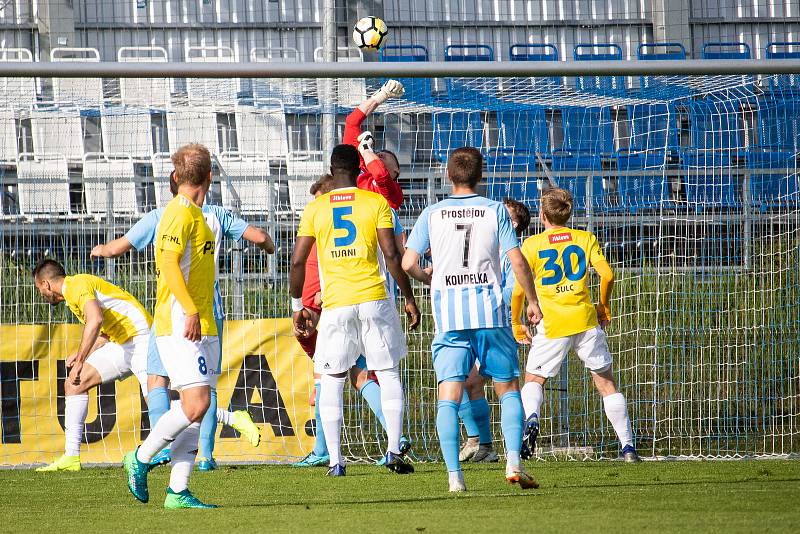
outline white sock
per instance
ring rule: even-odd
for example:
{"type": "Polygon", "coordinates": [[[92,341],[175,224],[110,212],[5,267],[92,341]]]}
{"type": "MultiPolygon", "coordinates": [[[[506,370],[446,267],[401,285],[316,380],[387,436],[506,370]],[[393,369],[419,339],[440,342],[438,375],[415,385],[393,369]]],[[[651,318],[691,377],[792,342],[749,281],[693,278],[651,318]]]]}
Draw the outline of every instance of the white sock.
{"type": "Polygon", "coordinates": [[[520,470],[521,461],[520,454],[517,450],[517,452],[507,451],[506,456],[507,460],[506,465],[506,470],[516,471],[520,470]]]}
{"type": "Polygon", "coordinates": [[[228,411],[223,410],[218,408],[216,412],[217,416],[218,423],[221,423],[226,425],[230,425],[233,418],[233,413],[228,411]]]}
{"type": "Polygon", "coordinates": [[[633,446],[633,437],[630,419],[628,415],[627,407],[625,398],[622,393],[616,393],[603,398],[604,409],[607,417],[615,431],[623,448],[628,445],[633,446]]]}
{"type": "Polygon", "coordinates": [[[149,463],[152,458],[165,447],[170,445],[177,437],[184,430],[192,423],[185,414],[179,401],[172,402],[170,410],[161,417],[146,439],[140,446],[137,453],[137,459],[143,463],[149,463]]]}
{"type": "Polygon", "coordinates": [[[388,370],[376,371],[376,375],[380,384],[382,409],[386,425],[387,439],[387,450],[399,455],[399,444],[403,423],[404,394],[399,372],[398,368],[396,367],[388,370]]]}
{"type": "Polygon", "coordinates": [[[543,389],[542,385],[536,382],[527,382],[521,390],[521,396],[526,419],[535,413],[538,417],[540,413],[541,405],[543,401],[543,389]]]}
{"type": "Polygon", "coordinates": [[[190,475],[193,468],[197,451],[197,447],[200,431],[200,422],[190,425],[179,434],[175,439],[171,447],[171,463],[172,467],[170,477],[169,488],[176,493],[187,489],[190,475]]]}
{"type": "Polygon", "coordinates": [[[330,457],[330,466],[342,464],[340,439],[343,416],[343,391],[346,377],[334,377],[330,375],[323,375],[320,382],[320,388],[319,410],[327,447],[330,457]]]}
{"type": "Polygon", "coordinates": [[[85,423],[88,411],[88,394],[83,394],[68,396],[65,399],[65,455],[70,456],[79,456],[85,423]]]}

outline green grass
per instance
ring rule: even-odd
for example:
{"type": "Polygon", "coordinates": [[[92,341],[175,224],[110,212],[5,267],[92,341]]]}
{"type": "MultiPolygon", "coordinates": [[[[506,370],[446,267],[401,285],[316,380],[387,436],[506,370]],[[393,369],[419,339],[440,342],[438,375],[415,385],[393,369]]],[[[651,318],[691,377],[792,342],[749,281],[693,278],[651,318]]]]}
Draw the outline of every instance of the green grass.
{"type": "Polygon", "coordinates": [[[800,498],[800,461],[772,461],[718,462],[651,462],[635,465],[607,462],[541,462],[528,465],[543,486],[538,490],[524,492],[505,483],[501,466],[466,466],[467,494],[449,495],[443,464],[421,464],[414,476],[400,477],[373,466],[350,466],[345,479],[327,479],[323,469],[304,470],[281,466],[227,467],[211,473],[194,473],[192,488],[200,498],[223,506],[220,510],[166,511],[161,508],[168,472],[163,467],[150,476],[152,501],[144,506],[129,496],[121,468],[87,469],[79,473],[42,474],[31,471],[0,471],[0,531],[31,532],[151,532],[172,528],[184,532],[494,532],[630,532],[641,531],[678,532],[798,532],[800,525],[797,503],[800,498]]]}

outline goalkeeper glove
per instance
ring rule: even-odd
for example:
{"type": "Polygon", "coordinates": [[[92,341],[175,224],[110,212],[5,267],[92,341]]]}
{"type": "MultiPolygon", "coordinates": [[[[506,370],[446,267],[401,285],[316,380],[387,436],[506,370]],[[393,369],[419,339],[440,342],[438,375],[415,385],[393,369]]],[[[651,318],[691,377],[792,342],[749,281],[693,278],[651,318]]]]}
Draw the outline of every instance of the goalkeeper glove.
{"type": "Polygon", "coordinates": [[[379,105],[392,98],[401,98],[404,94],[404,88],[402,83],[396,80],[389,80],[377,91],[373,94],[371,98],[376,101],[379,105]]]}
{"type": "Polygon", "coordinates": [[[359,153],[363,156],[365,152],[373,152],[374,138],[370,131],[364,131],[357,137],[358,144],[357,148],[358,148],[359,153]]]}

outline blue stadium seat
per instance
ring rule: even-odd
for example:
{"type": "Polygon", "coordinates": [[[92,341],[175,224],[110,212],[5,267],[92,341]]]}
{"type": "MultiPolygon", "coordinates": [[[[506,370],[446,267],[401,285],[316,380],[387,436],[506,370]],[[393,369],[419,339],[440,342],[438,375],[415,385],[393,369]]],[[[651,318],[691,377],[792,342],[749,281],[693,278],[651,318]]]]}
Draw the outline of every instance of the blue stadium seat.
{"type": "MultiPolygon", "coordinates": [[[[555,62],[559,61],[559,53],[557,47],[551,44],[516,44],[509,47],[509,57],[510,61],[546,61],[555,62]]],[[[545,83],[553,88],[560,87],[562,82],[561,78],[557,77],[551,77],[549,78],[531,78],[533,85],[539,86],[540,84],[545,83]]]]}
{"type": "MultiPolygon", "coordinates": [[[[686,96],[691,93],[685,76],[640,76],[640,89],[643,96],[668,99],[686,96]]],[[[688,58],[683,44],[666,42],[667,43],[642,43],[637,48],[637,59],[655,61],[684,60],[688,58]]]]}
{"type": "MultiPolygon", "coordinates": [[[[380,62],[425,62],[429,61],[429,54],[427,48],[421,45],[387,45],[380,49],[380,62]]],[[[431,80],[427,78],[397,78],[403,83],[406,92],[405,97],[406,99],[418,102],[428,102],[431,98],[431,80]]]]}
{"type": "Polygon", "coordinates": [[[450,152],[455,149],[465,146],[472,146],[479,149],[483,149],[483,123],[480,111],[441,111],[433,114],[432,118],[433,140],[433,154],[439,161],[446,162],[450,152]]]}
{"type": "Polygon", "coordinates": [[[751,48],[747,43],[741,42],[708,42],[702,45],[701,56],[702,59],[751,59],[751,48]]]}
{"type": "Polygon", "coordinates": [[[727,162],[734,158],[743,157],[745,148],[740,105],[738,100],[705,98],[689,102],[689,113],[691,128],[691,147],[700,151],[714,152],[723,162],[727,162]]]}
{"type": "Polygon", "coordinates": [[[763,211],[779,208],[798,207],[798,186],[797,163],[795,153],[788,151],[767,150],[760,148],[753,148],[747,152],[747,166],[750,171],[750,195],[752,205],[763,211]]]}
{"type": "Polygon", "coordinates": [[[664,172],[667,160],[666,151],[662,150],[643,151],[621,150],[616,153],[617,170],[620,174],[618,180],[619,202],[625,209],[634,212],[664,208],[674,208],[675,204],[672,199],[670,188],[669,179],[664,172]]]}
{"type": "Polygon", "coordinates": [[[538,159],[537,154],[544,159],[550,159],[549,129],[544,108],[534,107],[530,109],[518,110],[502,110],[497,112],[498,126],[498,142],[497,146],[488,151],[486,159],[488,168],[492,170],[511,169],[532,170],[536,168],[538,159]]]}
{"type": "Polygon", "coordinates": [[[800,100],[783,98],[773,93],[771,97],[759,101],[757,114],[758,126],[758,138],[756,146],[779,151],[788,150],[796,153],[800,148],[800,100]]]}
{"type": "MultiPolygon", "coordinates": [[[[488,101],[496,98],[498,84],[496,78],[447,78],[447,85],[448,98],[452,103],[476,106],[483,105],[488,101]]],[[[479,44],[460,44],[446,46],[444,50],[444,61],[451,62],[494,61],[494,52],[492,46],[479,44]]]]}
{"type": "Polygon", "coordinates": [[[611,117],[610,108],[563,107],[561,111],[562,122],[564,133],[564,143],[562,148],[567,151],[590,152],[598,155],[609,156],[613,154],[614,150],[613,124],[611,117]]]}
{"type": "Polygon", "coordinates": [[[497,201],[501,201],[506,198],[511,198],[522,202],[528,206],[532,213],[539,210],[540,190],[543,184],[535,177],[515,177],[499,176],[495,174],[486,184],[485,189],[485,194],[487,197],[497,201]]]}
{"type": "MultiPolygon", "coordinates": [[[[585,76],[576,78],[576,88],[581,91],[610,96],[624,96],[626,92],[625,83],[625,78],[621,76],[585,76]]],[[[623,60],[622,48],[615,44],[579,44],[574,47],[573,54],[574,61],[604,61],[623,60]]]]}
{"type": "Polygon", "coordinates": [[[685,185],[686,200],[693,209],[699,210],[710,208],[742,208],[742,200],[741,175],[736,172],[735,163],[722,152],[718,150],[704,150],[686,149],[682,155],[683,166],[686,172],[685,185]]]}
{"type": "Polygon", "coordinates": [[[627,106],[628,119],[630,127],[630,137],[629,148],[635,152],[649,152],[666,150],[671,154],[677,154],[680,146],[678,115],[677,110],[669,104],[663,103],[647,103],[645,104],[635,104],[627,106]]]}
{"type": "MultiPolygon", "coordinates": [[[[788,93],[794,95],[800,94],[800,74],[784,74],[784,75],[765,76],[765,86],[768,91],[775,92],[788,93]]],[[[765,48],[765,55],[766,59],[800,59],[800,42],[769,42],[765,48]]]]}
{"type": "Polygon", "coordinates": [[[612,200],[612,188],[607,185],[601,175],[595,175],[592,171],[602,171],[602,163],[599,154],[582,151],[570,151],[558,149],[553,151],[552,160],[552,171],[560,174],[553,177],[559,187],[569,190],[573,197],[573,208],[576,213],[586,213],[589,204],[587,184],[590,180],[592,184],[591,205],[594,211],[613,211],[618,204],[612,200]]]}

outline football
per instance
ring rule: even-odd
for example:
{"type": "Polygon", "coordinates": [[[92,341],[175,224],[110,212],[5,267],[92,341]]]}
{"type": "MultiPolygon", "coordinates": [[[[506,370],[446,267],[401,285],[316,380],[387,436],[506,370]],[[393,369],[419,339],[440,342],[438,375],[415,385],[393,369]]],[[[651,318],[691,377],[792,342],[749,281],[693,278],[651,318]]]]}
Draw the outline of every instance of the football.
{"type": "Polygon", "coordinates": [[[388,34],[388,30],[384,21],[374,16],[362,17],[355,25],[353,32],[353,39],[355,43],[360,49],[374,51],[380,49],[387,39],[388,34]]]}

